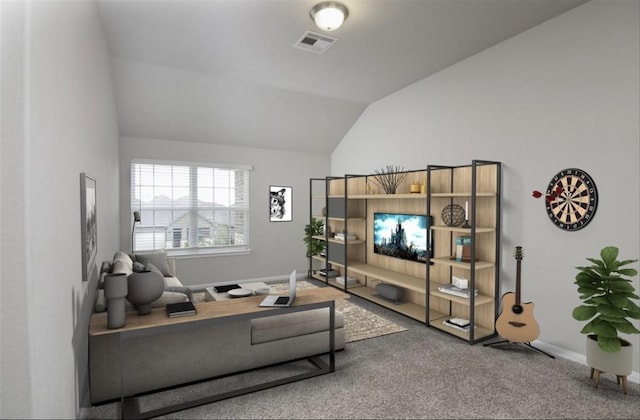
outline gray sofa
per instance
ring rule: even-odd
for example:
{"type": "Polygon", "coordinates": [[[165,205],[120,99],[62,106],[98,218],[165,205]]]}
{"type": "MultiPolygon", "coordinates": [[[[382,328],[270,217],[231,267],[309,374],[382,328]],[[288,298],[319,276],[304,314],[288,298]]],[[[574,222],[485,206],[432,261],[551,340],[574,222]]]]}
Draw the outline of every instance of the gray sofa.
{"type": "MultiPolygon", "coordinates": [[[[130,337],[125,340],[121,351],[120,334],[89,336],[89,360],[91,403],[96,404],[116,399],[122,395],[129,396],[214,377],[322,354],[329,351],[329,315],[328,308],[230,322],[211,323],[204,325],[188,324],[160,334],[130,337]]],[[[165,284],[171,284],[160,299],[151,305],[155,308],[165,307],[166,302],[189,298],[189,294],[174,290],[183,286],[175,275],[175,266],[169,257],[167,261],[172,280],[165,279],[165,284]]],[[[335,327],[335,349],[340,350],[345,348],[344,317],[336,310],[335,327]]],[[[103,264],[102,280],[106,272],[121,269],[115,258],[111,264],[103,264]]],[[[97,309],[102,309],[101,304],[96,304],[97,309]]],[[[217,303],[208,301],[208,305],[217,303]]]]}
{"type": "MultiPolygon", "coordinates": [[[[151,304],[152,309],[165,307],[168,303],[183,302],[187,301],[191,299],[191,290],[183,286],[179,279],[175,275],[175,258],[168,258],[164,252],[157,252],[145,254],[130,255],[122,251],[117,251],[111,261],[106,261],[102,263],[94,308],[94,312],[101,312],[106,311],[106,301],[104,295],[104,279],[107,274],[114,273],[123,273],[129,275],[136,271],[149,270],[160,271],[164,278],[165,288],[161,297],[151,304]]],[[[128,311],[135,310],[135,306],[126,300],[124,308],[128,311]]]]}

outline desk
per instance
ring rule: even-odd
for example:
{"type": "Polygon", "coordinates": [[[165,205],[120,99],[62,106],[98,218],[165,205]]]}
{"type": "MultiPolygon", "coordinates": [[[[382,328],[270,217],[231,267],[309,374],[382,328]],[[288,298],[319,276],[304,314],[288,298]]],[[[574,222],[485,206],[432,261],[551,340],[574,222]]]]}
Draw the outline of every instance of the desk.
{"type": "MultiPolygon", "coordinates": [[[[252,319],[322,308],[330,308],[329,360],[328,364],[318,357],[308,358],[315,370],[241,389],[184,402],[155,410],[140,413],[136,396],[121,396],[122,418],[148,418],[162,415],[281,385],[335,371],[335,309],[334,300],[348,298],[348,295],[332,287],[298,290],[294,306],[287,308],[265,308],[257,306],[264,296],[258,296],[215,302],[204,302],[195,305],[198,311],[197,315],[174,318],[169,318],[164,308],[152,310],[149,315],[139,316],[135,312],[127,313],[125,327],[117,329],[107,329],[106,313],[94,314],[90,320],[89,335],[119,334],[121,353],[128,338],[158,334],[176,329],[187,328],[196,324],[226,322],[243,319],[252,319]]],[[[120,377],[124,378],[122,371],[120,377]]]]}

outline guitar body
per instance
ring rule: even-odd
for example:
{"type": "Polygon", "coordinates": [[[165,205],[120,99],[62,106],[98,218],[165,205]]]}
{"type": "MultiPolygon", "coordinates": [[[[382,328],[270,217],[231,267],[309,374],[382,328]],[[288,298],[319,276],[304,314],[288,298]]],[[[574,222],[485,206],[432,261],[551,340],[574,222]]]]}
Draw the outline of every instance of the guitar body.
{"type": "Polygon", "coordinates": [[[517,261],[516,288],[516,292],[507,292],[502,297],[502,309],[496,321],[495,327],[500,336],[510,341],[518,343],[528,343],[538,338],[539,334],[539,326],[533,315],[534,304],[530,302],[525,303],[521,303],[520,295],[521,281],[521,261],[523,257],[522,251],[522,247],[517,246],[515,250],[514,255],[517,261]]]}
{"type": "Polygon", "coordinates": [[[538,338],[539,334],[539,325],[533,316],[534,304],[530,302],[520,304],[522,312],[517,314],[513,310],[516,304],[516,294],[512,292],[507,292],[502,297],[502,310],[496,321],[496,329],[500,336],[512,342],[525,343],[531,342],[538,338]]]}

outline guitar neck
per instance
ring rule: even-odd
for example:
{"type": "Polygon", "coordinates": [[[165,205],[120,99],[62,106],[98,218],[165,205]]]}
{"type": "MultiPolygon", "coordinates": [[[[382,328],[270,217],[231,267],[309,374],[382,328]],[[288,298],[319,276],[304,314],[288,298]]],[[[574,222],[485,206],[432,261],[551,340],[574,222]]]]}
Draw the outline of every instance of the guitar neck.
{"type": "Polygon", "coordinates": [[[516,289],[515,304],[517,305],[521,305],[521,260],[519,259],[517,260],[516,275],[516,289]]]}

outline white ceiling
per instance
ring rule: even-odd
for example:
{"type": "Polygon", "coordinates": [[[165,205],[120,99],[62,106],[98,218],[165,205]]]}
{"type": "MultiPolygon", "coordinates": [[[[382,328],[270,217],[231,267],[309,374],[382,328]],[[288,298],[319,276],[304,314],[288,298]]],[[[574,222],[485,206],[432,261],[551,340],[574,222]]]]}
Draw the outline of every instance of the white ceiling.
{"type": "Polygon", "coordinates": [[[587,0],[342,0],[349,9],[349,17],[340,29],[325,34],[339,39],[325,54],[316,54],[292,48],[307,30],[322,34],[308,16],[316,0],[98,0],[112,57],[121,135],[306,152],[330,153],[370,103],[428,76],[581,4],[587,0]]]}

